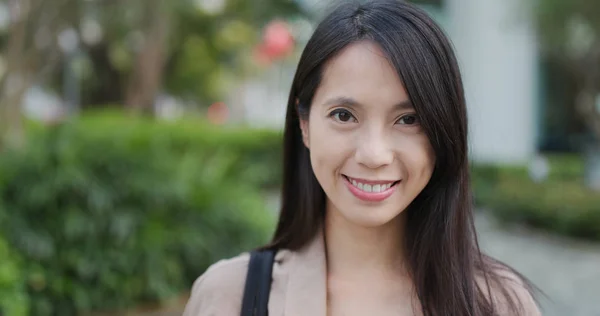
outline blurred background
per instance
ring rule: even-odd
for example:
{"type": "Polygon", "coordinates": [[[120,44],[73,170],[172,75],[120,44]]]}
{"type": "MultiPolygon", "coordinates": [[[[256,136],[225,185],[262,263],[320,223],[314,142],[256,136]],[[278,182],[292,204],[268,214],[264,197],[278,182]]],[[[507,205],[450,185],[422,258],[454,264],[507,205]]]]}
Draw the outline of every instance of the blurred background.
{"type": "MultiPolygon", "coordinates": [[[[192,282],[213,262],[266,242],[275,227],[281,171],[281,135],[288,92],[299,55],[320,17],[333,6],[330,0],[0,0],[0,315],[181,315],[192,282]]],[[[481,248],[522,272],[547,295],[539,297],[545,315],[600,316],[600,22],[600,0],[414,0],[442,24],[455,46],[464,77],[470,114],[472,175],[481,248]]]]}

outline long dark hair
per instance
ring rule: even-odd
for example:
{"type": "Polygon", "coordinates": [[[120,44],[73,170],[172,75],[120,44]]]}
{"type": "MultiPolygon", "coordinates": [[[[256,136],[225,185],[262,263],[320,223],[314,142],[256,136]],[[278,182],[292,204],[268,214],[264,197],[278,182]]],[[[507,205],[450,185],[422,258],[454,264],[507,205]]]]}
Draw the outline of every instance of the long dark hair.
{"type": "Polygon", "coordinates": [[[281,211],[274,238],[268,248],[297,250],[311,241],[323,226],[326,197],[312,170],[308,149],[303,145],[299,120],[307,119],[314,94],[320,82],[324,66],[345,47],[354,42],[368,40],[379,45],[399,75],[435,152],[436,164],[431,180],[407,210],[406,238],[409,264],[414,284],[424,315],[480,316],[497,314],[498,310],[490,298],[492,285],[502,294],[517,316],[518,303],[505,284],[501,270],[507,271],[528,283],[517,273],[499,262],[481,254],[475,233],[469,175],[466,104],[460,72],[451,44],[441,29],[424,11],[413,5],[397,0],[380,0],[364,4],[348,3],[340,5],[319,24],[301,56],[289,96],[284,136],[284,168],[281,211]]]}

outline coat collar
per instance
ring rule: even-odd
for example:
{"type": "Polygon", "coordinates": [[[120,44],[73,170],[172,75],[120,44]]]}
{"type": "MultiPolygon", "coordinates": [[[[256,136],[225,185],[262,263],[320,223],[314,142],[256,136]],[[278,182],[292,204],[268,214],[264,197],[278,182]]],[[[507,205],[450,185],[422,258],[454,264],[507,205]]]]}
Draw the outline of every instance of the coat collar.
{"type": "Polygon", "coordinates": [[[319,229],[317,234],[310,243],[300,250],[293,253],[293,258],[290,266],[286,297],[285,311],[284,316],[303,316],[307,315],[316,316],[326,316],[327,307],[326,266],[326,258],[324,237],[322,229],[319,229]]]}

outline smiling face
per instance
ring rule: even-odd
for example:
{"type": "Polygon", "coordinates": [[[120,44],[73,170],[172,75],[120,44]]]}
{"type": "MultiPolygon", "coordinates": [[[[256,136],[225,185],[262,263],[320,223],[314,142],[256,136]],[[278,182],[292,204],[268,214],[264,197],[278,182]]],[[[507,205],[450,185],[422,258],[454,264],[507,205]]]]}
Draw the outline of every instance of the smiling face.
{"type": "Polygon", "coordinates": [[[309,148],[312,167],[316,177],[327,196],[327,212],[334,212],[354,224],[365,227],[377,227],[388,223],[399,216],[426,186],[431,177],[435,162],[433,150],[397,73],[377,45],[366,41],[349,45],[337,56],[330,60],[324,70],[321,83],[314,95],[308,120],[301,120],[304,144],[309,148]]]}

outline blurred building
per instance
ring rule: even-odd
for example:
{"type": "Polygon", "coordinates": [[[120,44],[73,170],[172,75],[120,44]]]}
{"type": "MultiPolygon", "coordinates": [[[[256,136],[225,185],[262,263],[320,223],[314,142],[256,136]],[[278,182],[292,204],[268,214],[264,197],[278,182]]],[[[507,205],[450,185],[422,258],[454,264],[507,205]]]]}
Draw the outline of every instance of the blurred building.
{"type": "Polygon", "coordinates": [[[535,36],[524,2],[519,0],[447,0],[442,10],[443,22],[455,45],[464,80],[470,118],[472,156],[474,160],[496,162],[522,162],[532,156],[537,149],[537,142],[540,135],[539,81],[538,53],[535,36]]]}
{"type": "MultiPolygon", "coordinates": [[[[573,121],[571,111],[556,111],[568,101],[568,90],[560,85],[552,85],[552,78],[558,76],[540,55],[534,30],[526,2],[518,0],[414,0],[434,17],[448,33],[455,47],[463,75],[469,109],[471,154],[474,160],[483,162],[520,163],[527,161],[540,149],[568,150],[568,141],[564,139],[570,132],[567,123],[573,121]]],[[[287,97],[296,63],[283,63],[273,67],[265,77],[245,84],[243,98],[246,118],[253,124],[281,127],[284,121],[287,97]]],[[[298,0],[316,13],[326,12],[332,1],[312,0],[298,0]]],[[[310,30],[300,32],[300,46],[310,37],[310,30]]]]}

